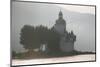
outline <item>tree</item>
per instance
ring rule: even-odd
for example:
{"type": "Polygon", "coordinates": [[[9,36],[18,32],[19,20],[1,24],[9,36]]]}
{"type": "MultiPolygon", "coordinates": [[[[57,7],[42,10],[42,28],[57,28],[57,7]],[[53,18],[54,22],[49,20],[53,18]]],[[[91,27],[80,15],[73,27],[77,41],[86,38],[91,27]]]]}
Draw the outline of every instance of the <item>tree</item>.
{"type": "Polygon", "coordinates": [[[60,51],[60,36],[54,29],[50,29],[49,33],[48,34],[48,46],[50,50],[50,52],[55,52],[53,53],[58,52],[60,51]]]}
{"type": "Polygon", "coordinates": [[[36,26],[36,27],[28,25],[24,25],[24,26],[21,30],[20,36],[21,34],[20,38],[20,42],[24,47],[26,49],[30,50],[35,48],[39,48],[41,44],[45,44],[46,43],[49,50],[53,52],[54,51],[58,51],[59,49],[59,47],[60,37],[58,33],[52,29],[48,29],[47,27],[40,25],[41,26],[36,26]]]}
{"type": "Polygon", "coordinates": [[[21,30],[20,36],[21,35],[20,39],[20,43],[24,46],[25,49],[32,49],[38,47],[37,37],[35,36],[36,34],[37,33],[33,31],[35,30],[33,26],[27,25],[25,25],[21,30]]]}

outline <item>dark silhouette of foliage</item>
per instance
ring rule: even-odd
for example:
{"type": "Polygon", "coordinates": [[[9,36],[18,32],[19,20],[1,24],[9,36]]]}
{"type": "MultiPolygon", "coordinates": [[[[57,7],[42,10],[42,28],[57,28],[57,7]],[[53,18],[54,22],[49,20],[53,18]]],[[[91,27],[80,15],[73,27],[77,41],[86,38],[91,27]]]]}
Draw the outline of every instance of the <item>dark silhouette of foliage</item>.
{"type": "Polygon", "coordinates": [[[41,44],[43,44],[47,43],[48,48],[50,52],[53,51],[58,51],[59,49],[59,42],[60,38],[59,34],[52,29],[48,29],[48,28],[41,25],[39,26],[33,27],[35,26],[25,25],[21,30],[20,36],[21,34],[20,39],[20,43],[25,47],[23,48],[27,49],[31,50],[29,49],[39,48],[41,44]]]}
{"type": "Polygon", "coordinates": [[[59,52],[60,50],[60,43],[59,45],[60,40],[60,36],[57,32],[52,29],[50,29],[50,32],[48,34],[48,38],[49,38],[48,42],[48,46],[51,52],[59,52]]]}
{"type": "Polygon", "coordinates": [[[37,41],[37,37],[36,36],[35,37],[36,33],[34,33],[34,29],[35,31],[34,27],[33,27],[29,25],[25,25],[21,30],[20,36],[21,35],[20,39],[20,43],[23,44],[24,48],[27,49],[33,49],[34,46],[34,48],[38,46],[37,43],[39,43],[35,41],[37,41]],[[34,45],[35,44],[37,45],[34,45]]]}

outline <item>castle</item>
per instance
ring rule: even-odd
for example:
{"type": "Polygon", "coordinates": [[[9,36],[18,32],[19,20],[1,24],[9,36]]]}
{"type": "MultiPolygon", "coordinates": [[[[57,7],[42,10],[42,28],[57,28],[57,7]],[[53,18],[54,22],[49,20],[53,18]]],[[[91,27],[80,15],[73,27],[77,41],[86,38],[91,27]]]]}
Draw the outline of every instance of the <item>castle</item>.
{"type": "MultiPolygon", "coordinates": [[[[73,31],[70,32],[66,31],[66,22],[63,18],[63,14],[60,10],[58,17],[58,20],[57,18],[55,25],[51,28],[54,30],[59,34],[60,34],[61,37],[60,38],[59,49],[63,52],[70,52],[74,51],[74,42],[76,41],[76,37],[73,32],[73,31]]],[[[48,48],[47,44],[42,44],[40,47],[40,51],[44,52],[48,52],[48,48]]],[[[55,48],[55,47],[54,46],[54,48],[55,48]]]]}
{"type": "Polygon", "coordinates": [[[74,31],[72,31],[68,33],[66,30],[66,22],[63,18],[63,13],[60,11],[58,16],[58,20],[57,18],[55,25],[53,27],[55,30],[56,31],[61,35],[60,44],[60,49],[64,52],[70,52],[74,50],[74,42],[76,41],[76,37],[73,32],[74,31]]]}

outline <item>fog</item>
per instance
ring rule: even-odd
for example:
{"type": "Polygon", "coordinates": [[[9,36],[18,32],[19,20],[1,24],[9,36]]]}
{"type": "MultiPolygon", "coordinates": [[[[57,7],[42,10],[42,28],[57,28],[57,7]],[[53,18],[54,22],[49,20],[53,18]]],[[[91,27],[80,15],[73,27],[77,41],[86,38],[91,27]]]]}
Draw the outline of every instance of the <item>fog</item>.
{"type": "MultiPolygon", "coordinates": [[[[49,28],[50,28],[54,25],[56,20],[57,20],[59,11],[61,10],[63,14],[63,18],[65,19],[66,23],[66,30],[70,32],[72,29],[77,38],[75,44],[75,46],[74,46],[76,50],[83,51],[95,51],[95,16],[94,11],[90,13],[88,11],[86,14],[87,9],[85,12],[73,11],[76,9],[72,10],[69,10],[65,8],[63,8],[63,6],[60,6],[57,4],[51,4],[41,3],[37,3],[21,2],[12,2],[12,15],[11,32],[11,47],[12,47],[11,49],[17,52],[21,52],[25,50],[21,44],[20,43],[20,31],[23,26],[27,24],[29,25],[38,26],[36,25],[41,25],[41,24],[48,27],[49,28]]],[[[88,8],[90,7],[88,6],[87,6],[88,8]]],[[[95,10],[95,8],[92,9],[95,10]]],[[[77,6],[77,8],[76,11],[78,8],[77,6]]],[[[79,10],[81,11],[80,8],[79,10]]],[[[65,7],[65,4],[64,6],[65,7]]]]}

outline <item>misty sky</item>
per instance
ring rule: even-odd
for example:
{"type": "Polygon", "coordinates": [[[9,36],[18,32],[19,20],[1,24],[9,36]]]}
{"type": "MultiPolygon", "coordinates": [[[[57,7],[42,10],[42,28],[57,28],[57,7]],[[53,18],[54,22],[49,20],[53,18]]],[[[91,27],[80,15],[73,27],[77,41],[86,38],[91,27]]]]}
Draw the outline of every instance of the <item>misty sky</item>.
{"type": "Polygon", "coordinates": [[[59,11],[61,10],[63,14],[63,18],[65,19],[66,23],[66,29],[69,33],[72,29],[74,33],[77,37],[77,41],[75,42],[75,46],[74,46],[76,50],[85,51],[95,51],[95,7],[91,6],[92,7],[88,6],[84,6],[68,5],[54,4],[38,3],[21,2],[13,2],[12,5],[12,24],[11,41],[12,50],[19,52],[24,51],[24,50],[23,46],[19,43],[20,41],[20,32],[21,28],[25,25],[32,25],[34,26],[41,25],[41,24],[48,27],[49,28],[50,28],[54,25],[56,20],[57,20],[59,11]]]}

